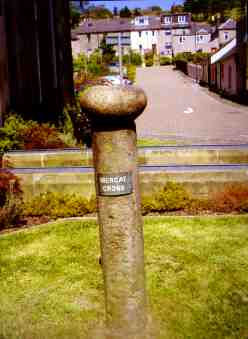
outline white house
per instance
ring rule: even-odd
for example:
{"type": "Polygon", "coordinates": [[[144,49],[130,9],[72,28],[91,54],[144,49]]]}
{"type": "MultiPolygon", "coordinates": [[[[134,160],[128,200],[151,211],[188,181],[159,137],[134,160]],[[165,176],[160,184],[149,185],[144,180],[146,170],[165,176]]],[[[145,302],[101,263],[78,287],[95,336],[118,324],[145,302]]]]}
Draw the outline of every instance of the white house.
{"type": "Polygon", "coordinates": [[[142,54],[148,51],[154,51],[155,53],[159,53],[158,47],[158,43],[160,24],[160,17],[155,17],[141,16],[136,18],[132,20],[131,43],[131,49],[138,51],[142,54]]]}

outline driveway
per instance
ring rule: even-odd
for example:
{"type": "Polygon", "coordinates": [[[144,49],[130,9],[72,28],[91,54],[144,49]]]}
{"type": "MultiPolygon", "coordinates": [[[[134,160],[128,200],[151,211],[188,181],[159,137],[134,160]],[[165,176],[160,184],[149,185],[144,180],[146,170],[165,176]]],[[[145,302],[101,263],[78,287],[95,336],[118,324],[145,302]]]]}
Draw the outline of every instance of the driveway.
{"type": "Polygon", "coordinates": [[[137,131],[139,137],[149,138],[151,137],[169,140],[183,141],[197,143],[215,143],[219,144],[224,143],[248,143],[248,107],[235,104],[219,97],[219,96],[210,92],[205,88],[201,87],[183,74],[170,67],[163,67],[141,68],[137,69],[137,84],[144,89],[148,97],[148,105],[145,111],[137,120],[137,131]]]}

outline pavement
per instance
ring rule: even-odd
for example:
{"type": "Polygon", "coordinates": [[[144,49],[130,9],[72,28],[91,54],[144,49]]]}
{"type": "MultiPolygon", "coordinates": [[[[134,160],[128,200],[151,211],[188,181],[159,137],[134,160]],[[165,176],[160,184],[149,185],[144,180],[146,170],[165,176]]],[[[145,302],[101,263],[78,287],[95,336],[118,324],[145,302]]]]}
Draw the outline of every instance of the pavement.
{"type": "Polygon", "coordinates": [[[248,106],[243,106],[221,98],[207,89],[202,87],[179,71],[174,70],[171,66],[162,67],[137,68],[137,85],[144,89],[148,98],[148,105],[146,109],[143,113],[136,121],[138,137],[143,138],[156,138],[164,140],[172,140],[178,142],[209,144],[237,144],[248,143],[248,106]]]}

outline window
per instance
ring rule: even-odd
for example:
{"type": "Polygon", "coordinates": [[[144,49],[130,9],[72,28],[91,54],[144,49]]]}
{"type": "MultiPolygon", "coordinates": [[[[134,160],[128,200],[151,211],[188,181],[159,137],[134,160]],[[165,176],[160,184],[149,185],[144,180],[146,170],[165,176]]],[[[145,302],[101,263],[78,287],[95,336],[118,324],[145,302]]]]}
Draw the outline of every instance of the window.
{"type": "Polygon", "coordinates": [[[229,39],[229,32],[224,32],[224,39],[227,40],[229,39]]]}
{"type": "Polygon", "coordinates": [[[166,49],[171,49],[172,47],[172,45],[170,43],[166,43],[165,46],[166,49]]]}
{"type": "Polygon", "coordinates": [[[178,16],[178,23],[186,23],[186,16],[178,16]]]}
{"type": "Polygon", "coordinates": [[[142,33],[143,32],[139,32],[139,37],[141,37],[142,33]]]}
{"type": "Polygon", "coordinates": [[[170,24],[172,22],[172,18],[169,16],[167,16],[163,18],[163,23],[166,24],[170,24]]]}
{"type": "Polygon", "coordinates": [[[172,30],[166,30],[165,32],[165,36],[166,34],[167,36],[172,34],[171,31],[172,30]]]}
{"type": "Polygon", "coordinates": [[[179,39],[179,43],[184,43],[186,39],[185,36],[180,36],[179,39]]]}
{"type": "Polygon", "coordinates": [[[203,43],[204,41],[204,36],[203,35],[199,35],[198,37],[197,35],[197,42],[199,43],[203,43]]]}
{"type": "Polygon", "coordinates": [[[139,45],[139,50],[142,51],[142,44],[139,45]]]}
{"type": "Polygon", "coordinates": [[[145,22],[144,18],[140,18],[139,20],[139,24],[144,24],[145,22]]]}
{"type": "Polygon", "coordinates": [[[155,31],[152,31],[152,36],[155,36],[155,31]]]}

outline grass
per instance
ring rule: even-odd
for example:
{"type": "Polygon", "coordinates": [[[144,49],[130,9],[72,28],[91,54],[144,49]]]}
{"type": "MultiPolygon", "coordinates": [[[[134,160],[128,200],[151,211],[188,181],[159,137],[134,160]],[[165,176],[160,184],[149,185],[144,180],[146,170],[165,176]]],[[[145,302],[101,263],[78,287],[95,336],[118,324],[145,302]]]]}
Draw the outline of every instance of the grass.
{"type": "MultiPolygon", "coordinates": [[[[197,217],[191,218],[171,217],[145,218],[145,237],[147,282],[152,314],[156,324],[160,327],[159,339],[191,339],[248,338],[248,216],[237,216],[233,217],[197,217]]],[[[7,235],[0,236],[0,280],[1,284],[0,295],[0,339],[71,338],[88,338],[87,334],[97,327],[101,327],[104,320],[104,301],[101,268],[98,263],[99,250],[98,241],[98,229],[95,221],[63,221],[7,235]]]]}
{"type": "Polygon", "coordinates": [[[178,145],[179,143],[179,142],[172,140],[163,140],[155,138],[142,138],[137,140],[137,146],[140,147],[157,146],[171,146],[178,145]]]}

